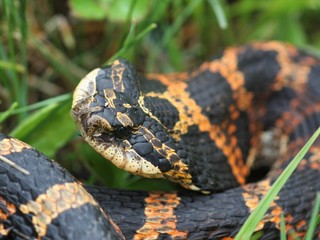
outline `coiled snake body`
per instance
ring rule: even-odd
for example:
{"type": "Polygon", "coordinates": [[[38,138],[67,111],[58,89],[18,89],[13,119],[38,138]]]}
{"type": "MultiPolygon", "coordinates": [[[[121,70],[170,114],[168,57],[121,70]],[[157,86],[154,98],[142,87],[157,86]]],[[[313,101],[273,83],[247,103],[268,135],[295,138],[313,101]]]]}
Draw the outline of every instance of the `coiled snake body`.
{"type": "MultiPolygon", "coordinates": [[[[220,56],[202,64],[195,70],[183,73],[137,75],[132,66],[124,60],[116,60],[111,65],[93,70],[79,84],[75,91],[71,113],[79,127],[83,138],[100,153],[117,166],[135,174],[147,177],[166,178],[194,191],[172,192],[146,192],[113,190],[87,186],[86,190],[66,171],[37,151],[16,139],[2,136],[0,142],[0,220],[0,233],[3,238],[7,237],[25,239],[33,238],[92,239],[202,239],[233,238],[275,180],[320,124],[320,60],[289,45],[276,42],[267,42],[226,49],[220,56]],[[249,175],[269,166],[272,170],[260,181],[246,184],[249,175]]],[[[320,189],[320,141],[314,144],[284,187],[272,203],[268,212],[255,230],[263,235],[260,239],[279,239],[280,214],[284,214],[287,236],[294,231],[297,236],[305,236],[316,194],[320,189]]],[[[320,238],[320,227],[316,226],[314,238],[320,238]]]]}

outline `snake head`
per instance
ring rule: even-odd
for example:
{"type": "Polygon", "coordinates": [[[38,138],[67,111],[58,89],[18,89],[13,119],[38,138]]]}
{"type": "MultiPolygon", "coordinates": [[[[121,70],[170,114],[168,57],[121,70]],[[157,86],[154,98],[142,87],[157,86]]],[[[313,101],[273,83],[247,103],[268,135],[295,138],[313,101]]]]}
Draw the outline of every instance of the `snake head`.
{"type": "Polygon", "coordinates": [[[162,128],[161,124],[150,117],[148,111],[141,106],[141,93],[137,79],[137,75],[131,65],[126,60],[116,60],[110,65],[103,68],[98,68],[94,70],[81,80],[74,93],[71,114],[78,126],[85,141],[89,143],[94,149],[118,167],[137,175],[156,178],[163,177],[163,172],[168,172],[174,168],[173,164],[168,160],[177,160],[178,157],[173,154],[169,147],[164,148],[160,139],[153,134],[162,128]]]}

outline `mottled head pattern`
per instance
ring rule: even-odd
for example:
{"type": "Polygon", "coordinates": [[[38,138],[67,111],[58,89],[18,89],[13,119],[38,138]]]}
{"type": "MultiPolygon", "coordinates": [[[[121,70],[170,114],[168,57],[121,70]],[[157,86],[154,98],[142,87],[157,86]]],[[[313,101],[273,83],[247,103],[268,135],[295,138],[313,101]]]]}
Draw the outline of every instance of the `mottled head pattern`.
{"type": "Polygon", "coordinates": [[[191,183],[191,177],[188,173],[188,169],[181,161],[176,151],[177,147],[172,138],[168,137],[167,131],[163,125],[152,114],[144,105],[143,95],[139,87],[139,80],[137,75],[131,65],[124,60],[117,60],[107,67],[95,69],[82,79],[74,92],[72,108],[72,116],[78,125],[83,137],[93,148],[118,167],[134,174],[149,177],[156,178],[165,177],[180,183],[186,187],[191,188],[195,188],[191,183]]]}

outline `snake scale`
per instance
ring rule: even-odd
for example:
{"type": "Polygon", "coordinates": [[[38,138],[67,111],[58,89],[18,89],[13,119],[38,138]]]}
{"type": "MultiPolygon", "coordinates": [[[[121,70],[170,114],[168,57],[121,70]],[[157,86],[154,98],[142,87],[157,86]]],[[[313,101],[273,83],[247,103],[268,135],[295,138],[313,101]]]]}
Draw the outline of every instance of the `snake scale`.
{"type": "MultiPolygon", "coordinates": [[[[123,59],[116,60],[109,65],[94,70],[81,80],[74,93],[71,113],[80,130],[82,136],[93,148],[118,167],[137,175],[153,178],[165,178],[177,183],[189,190],[174,192],[155,192],[118,190],[82,185],[64,169],[41,153],[19,140],[4,135],[0,137],[0,233],[1,239],[233,239],[247,218],[291,160],[320,125],[320,59],[285,43],[273,42],[255,42],[248,45],[228,48],[219,55],[188,72],[167,74],[137,74],[132,65],[123,59]],[[264,178],[258,175],[266,169],[270,169],[264,178]],[[252,175],[261,179],[252,182],[252,175]]],[[[271,205],[267,213],[257,226],[256,231],[260,235],[259,239],[279,239],[280,215],[283,214],[288,239],[305,236],[316,194],[320,191],[320,142],[317,140],[271,205]]],[[[320,239],[320,227],[318,224],[314,233],[314,239],[320,239]]]]}

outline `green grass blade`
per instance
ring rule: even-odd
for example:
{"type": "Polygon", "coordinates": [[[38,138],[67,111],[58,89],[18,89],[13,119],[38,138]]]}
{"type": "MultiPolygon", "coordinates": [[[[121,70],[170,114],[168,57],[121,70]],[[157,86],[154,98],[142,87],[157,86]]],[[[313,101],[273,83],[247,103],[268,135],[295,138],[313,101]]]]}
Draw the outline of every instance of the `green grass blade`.
{"type": "Polygon", "coordinates": [[[223,10],[220,2],[218,1],[220,0],[208,0],[215,14],[220,28],[222,29],[226,29],[228,26],[228,24],[223,10]]]}
{"type": "Polygon", "coordinates": [[[65,77],[70,83],[74,85],[78,83],[87,73],[87,71],[80,67],[75,63],[69,60],[62,50],[56,47],[52,44],[44,40],[30,34],[29,39],[30,37],[30,42],[31,46],[37,50],[50,64],[53,69],[58,73],[65,77]]]}
{"type": "MultiPolygon", "coordinates": [[[[14,2],[10,0],[6,0],[2,3],[4,4],[4,9],[6,24],[8,30],[7,32],[8,50],[9,60],[11,65],[15,66],[16,64],[16,60],[15,56],[18,54],[16,54],[15,43],[14,34],[16,25],[14,19],[14,11],[18,11],[17,10],[14,6],[14,2]]],[[[10,75],[12,77],[11,82],[12,80],[11,84],[13,95],[12,97],[16,99],[19,105],[22,106],[23,104],[19,90],[19,80],[18,75],[16,71],[12,71],[11,70],[10,75]]]]}
{"type": "Polygon", "coordinates": [[[133,19],[130,26],[129,32],[126,37],[124,41],[123,46],[126,47],[130,45],[130,43],[134,41],[135,35],[136,21],[133,19]]]}
{"type": "Polygon", "coordinates": [[[137,35],[136,40],[135,38],[135,42],[139,41],[145,37],[148,33],[157,27],[158,26],[154,23],[152,23],[149,25],[142,31],[138,34],[137,35]]]}
{"type": "Polygon", "coordinates": [[[315,133],[312,136],[291,162],[288,166],[274,183],[268,192],[261,201],[257,207],[250,215],[240,230],[235,239],[238,240],[243,240],[250,239],[250,237],[254,232],[256,227],[263,217],[267,211],[271,203],[277,195],[290,176],[296,168],[320,133],[320,128],[319,127],[315,133]]]}
{"type": "Polygon", "coordinates": [[[26,112],[48,106],[48,105],[55,104],[59,102],[61,102],[69,100],[71,101],[71,94],[69,93],[67,94],[59,95],[59,96],[47,99],[30,105],[23,107],[14,109],[11,111],[11,115],[16,114],[23,112],[26,112]]]}
{"type": "MultiPolygon", "coordinates": [[[[6,72],[10,77],[10,83],[7,85],[9,89],[10,94],[10,98],[17,102],[21,106],[27,106],[27,75],[27,62],[26,58],[27,54],[26,43],[26,37],[27,27],[25,15],[26,5],[24,0],[14,1],[6,0],[3,1],[4,19],[4,24],[1,24],[2,27],[6,26],[6,30],[3,36],[4,40],[4,46],[8,48],[5,50],[5,54],[2,51],[1,56],[1,64],[2,68],[6,68],[6,72]],[[4,55],[8,55],[8,58],[3,56],[4,55]]],[[[23,119],[24,115],[19,113],[19,120],[23,119]]],[[[5,82],[8,83],[9,79],[4,79],[5,82]]],[[[5,75],[0,77],[5,78],[5,75]]]]}
{"type": "Polygon", "coordinates": [[[313,238],[313,236],[316,226],[320,224],[320,194],[318,191],[317,196],[314,205],[314,207],[310,221],[309,225],[305,238],[305,240],[312,240],[313,238]]]}
{"type": "Polygon", "coordinates": [[[138,42],[142,39],[151,31],[157,27],[158,26],[154,23],[153,23],[149,25],[135,37],[132,36],[134,35],[131,35],[135,32],[133,31],[135,23],[132,23],[130,30],[127,37],[126,38],[123,45],[120,50],[116,53],[103,64],[103,65],[107,65],[111,63],[111,62],[125,54],[134,44],[138,42]]]}
{"type": "Polygon", "coordinates": [[[178,16],[177,17],[174,22],[166,31],[162,40],[162,45],[165,46],[171,41],[173,37],[181,28],[183,24],[189,16],[193,13],[196,8],[201,2],[202,1],[189,1],[187,6],[183,8],[183,9],[182,13],[178,16]]]}
{"type": "Polygon", "coordinates": [[[19,73],[24,73],[26,72],[26,68],[22,65],[17,63],[14,63],[6,61],[0,60],[0,68],[8,70],[15,71],[19,73]]]}
{"type": "Polygon", "coordinates": [[[285,221],[283,213],[281,213],[280,218],[280,239],[282,240],[286,240],[286,232],[285,225],[285,221]]]}
{"type": "MultiPolygon", "coordinates": [[[[19,0],[19,8],[15,11],[14,11],[17,24],[17,26],[21,35],[21,39],[18,44],[19,50],[20,60],[19,60],[24,67],[25,71],[24,74],[19,75],[19,94],[21,105],[19,106],[26,106],[28,103],[28,79],[27,52],[27,37],[28,27],[26,17],[26,0],[19,0]]],[[[26,115],[22,114],[21,116],[25,117],[26,115]]]]}
{"type": "Polygon", "coordinates": [[[11,114],[12,116],[12,113],[18,105],[18,104],[19,103],[15,102],[4,112],[0,113],[0,123],[1,123],[7,119],[11,114]]]}
{"type": "Polygon", "coordinates": [[[49,157],[53,157],[57,150],[66,144],[73,136],[76,131],[76,126],[70,115],[71,101],[67,100],[63,102],[55,103],[51,104],[37,111],[30,115],[21,122],[9,135],[13,136],[26,142],[35,148],[44,153],[49,157]]]}

